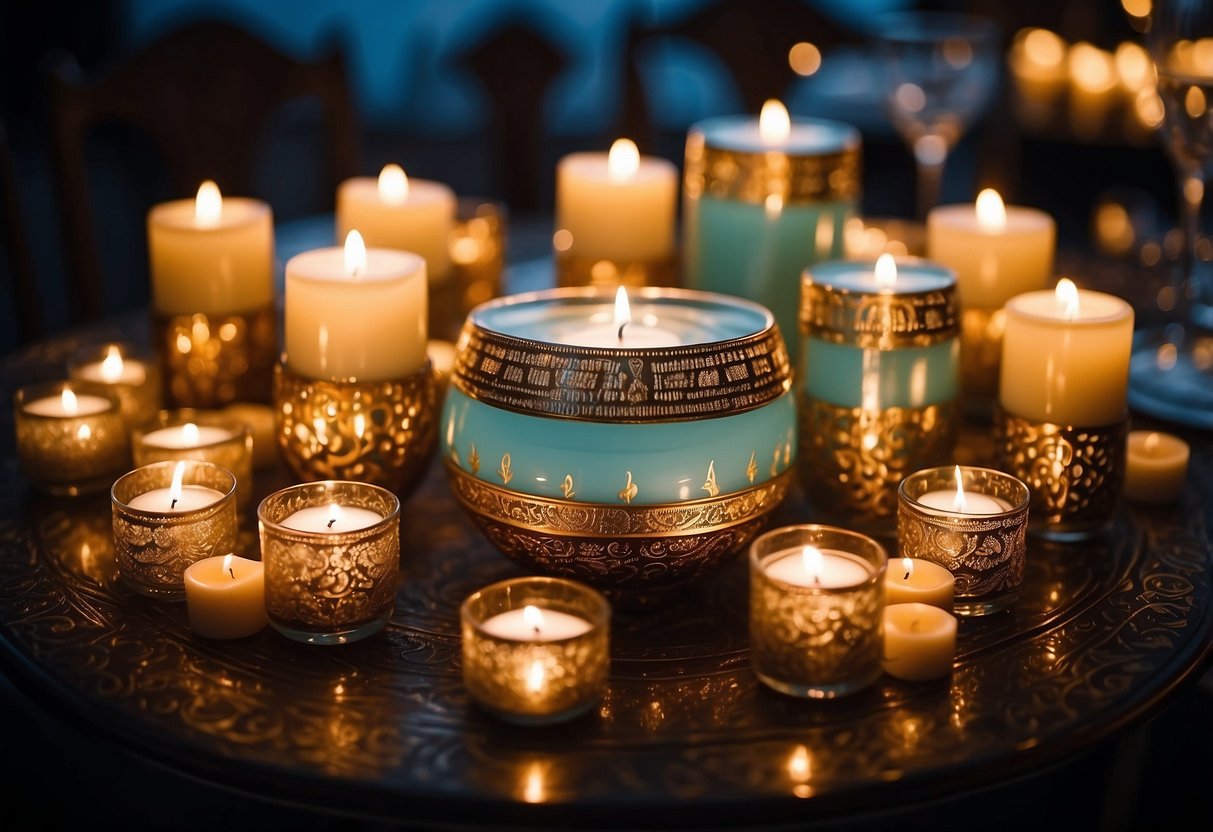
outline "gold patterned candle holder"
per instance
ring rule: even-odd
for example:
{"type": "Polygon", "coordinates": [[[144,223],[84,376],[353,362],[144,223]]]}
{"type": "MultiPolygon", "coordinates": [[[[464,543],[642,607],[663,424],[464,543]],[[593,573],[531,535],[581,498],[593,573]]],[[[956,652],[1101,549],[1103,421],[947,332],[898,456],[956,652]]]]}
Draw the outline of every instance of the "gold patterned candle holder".
{"type": "Polygon", "coordinates": [[[679,284],[681,265],[676,256],[658,260],[616,261],[575,255],[557,250],[554,257],[557,285],[562,287],[591,286],[612,288],[622,285],[629,287],[658,286],[672,287],[679,284]]]}
{"type": "Polygon", "coordinates": [[[603,697],[610,668],[609,639],[610,605],[602,595],[581,583],[557,578],[529,577],[499,582],[469,595],[461,606],[463,680],[470,696],[482,707],[509,722],[528,725],[549,724],[569,720],[587,712],[603,697]]]}
{"type": "Polygon", "coordinates": [[[188,408],[159,412],[152,420],[134,429],[131,434],[132,453],[136,466],[167,460],[190,459],[211,462],[232,472],[236,479],[236,499],[238,508],[242,511],[251,505],[253,494],[253,431],[251,426],[215,413],[207,413],[188,408]],[[188,425],[193,425],[196,431],[190,432],[188,425]]]}
{"type": "Polygon", "coordinates": [[[69,379],[108,385],[118,396],[123,417],[129,427],[134,427],[154,419],[161,408],[162,396],[162,381],[160,369],[156,363],[126,344],[114,342],[82,348],[69,360],[67,368],[69,379]]]}
{"type": "Polygon", "coordinates": [[[1080,427],[1024,419],[998,406],[995,411],[995,433],[998,467],[1024,481],[1031,492],[1031,521],[1028,532],[1043,539],[1064,541],[1083,540],[1097,535],[1111,523],[1123,490],[1128,417],[1108,426],[1080,427]]]}
{"type": "Polygon", "coordinates": [[[220,408],[235,401],[266,402],[271,388],[271,376],[278,353],[277,321],[274,306],[268,305],[248,313],[175,315],[153,314],[153,340],[160,358],[165,398],[170,407],[220,408]]]}
{"type": "Polygon", "coordinates": [[[326,481],[295,485],[270,494],[258,506],[259,533],[265,574],[266,610],[270,626],[291,639],[314,644],[333,645],[361,640],[383,629],[394,607],[400,564],[399,499],[390,491],[377,485],[349,481],[326,481]]]}
{"type": "Polygon", "coordinates": [[[175,600],[184,599],[184,570],[198,560],[235,551],[237,541],[236,478],[231,472],[210,462],[185,460],[157,462],[130,471],[114,482],[111,491],[113,532],[118,570],[123,582],[136,592],[150,597],[175,600]],[[181,484],[183,489],[196,489],[193,500],[186,494],[188,508],[176,510],[170,494],[178,465],[182,468],[181,484]]]}
{"type": "Polygon", "coordinates": [[[116,476],[129,466],[130,450],[126,424],[122,416],[120,399],[109,386],[80,381],[61,381],[29,385],[18,390],[14,398],[14,418],[17,458],[22,474],[39,490],[58,495],[76,495],[104,490],[110,486],[116,476]]]}
{"type": "Polygon", "coordinates": [[[988,424],[992,416],[992,407],[997,395],[1001,362],[1002,333],[1005,327],[1005,315],[1001,309],[967,309],[962,310],[961,319],[960,381],[963,393],[968,400],[970,414],[988,424]]]}
{"type": "Polygon", "coordinates": [[[275,367],[273,391],[278,448],[294,474],[301,480],[351,480],[383,486],[404,499],[415,489],[429,466],[436,445],[440,386],[432,362],[428,360],[420,371],[399,380],[362,382],[354,380],[310,378],[293,373],[284,357],[275,367]]]}
{"type": "Polygon", "coordinates": [[[749,627],[752,665],[760,680],[778,692],[805,698],[833,698],[853,693],[873,682],[881,673],[882,645],[881,621],[885,600],[886,549],[867,535],[828,526],[810,524],[771,529],[754,540],[749,549],[750,593],[749,627]]]}
{"type": "Polygon", "coordinates": [[[1028,486],[1015,476],[988,468],[959,466],[964,493],[981,496],[982,508],[996,509],[985,513],[958,511],[952,503],[924,503],[921,498],[929,494],[956,494],[956,466],[942,466],[916,472],[903,480],[898,490],[898,539],[901,556],[931,561],[949,570],[955,578],[952,612],[962,616],[980,616],[1002,611],[1015,600],[1024,577],[1030,494],[1028,486]]]}

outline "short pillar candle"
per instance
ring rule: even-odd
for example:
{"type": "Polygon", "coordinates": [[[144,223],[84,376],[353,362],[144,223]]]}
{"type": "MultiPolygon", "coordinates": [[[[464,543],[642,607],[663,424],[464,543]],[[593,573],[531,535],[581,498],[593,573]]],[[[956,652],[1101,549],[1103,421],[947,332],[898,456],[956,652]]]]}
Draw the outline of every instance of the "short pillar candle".
{"type": "Polygon", "coordinates": [[[956,616],[935,606],[915,602],[890,604],[883,610],[883,627],[884,649],[882,668],[889,675],[908,681],[925,681],[944,677],[951,673],[955,653],[958,625],[956,616]]]}
{"type": "Polygon", "coordinates": [[[934,562],[918,558],[903,557],[889,562],[885,580],[887,604],[897,604],[914,602],[932,605],[950,611],[953,603],[955,579],[947,569],[934,562]]]}
{"type": "Polygon", "coordinates": [[[1182,495],[1185,487],[1190,453],[1190,445],[1175,435],[1154,431],[1138,430],[1130,432],[1127,439],[1124,496],[1131,501],[1146,504],[1164,504],[1178,501],[1182,495]]]}
{"type": "Polygon", "coordinates": [[[183,575],[189,627],[192,631],[201,637],[213,639],[233,639],[246,637],[261,631],[267,624],[265,607],[263,566],[260,562],[231,554],[202,559],[188,566],[183,575]]]}

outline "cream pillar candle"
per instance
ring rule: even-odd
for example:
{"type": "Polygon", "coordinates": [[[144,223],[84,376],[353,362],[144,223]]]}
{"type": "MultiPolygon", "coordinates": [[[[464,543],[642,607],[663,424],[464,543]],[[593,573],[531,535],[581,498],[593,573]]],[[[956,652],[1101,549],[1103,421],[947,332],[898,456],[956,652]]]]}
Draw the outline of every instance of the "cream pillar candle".
{"type": "Polygon", "coordinates": [[[1000,403],[1008,413],[1025,419],[1075,426],[1101,426],[1114,424],[1125,418],[1128,371],[1134,316],[1130,304],[1110,294],[1080,289],[1063,277],[1055,289],[1025,293],[1012,298],[1005,306],[1006,322],[1001,358],[1000,403]]]}
{"type": "Polygon", "coordinates": [[[884,653],[881,667],[887,674],[907,681],[923,681],[943,677],[951,672],[955,651],[958,626],[956,616],[937,607],[920,603],[898,603],[887,605],[883,611],[884,653]]]}
{"type": "Polygon", "coordinates": [[[1190,445],[1178,437],[1166,433],[1140,430],[1130,432],[1127,439],[1126,456],[1126,468],[1123,492],[1127,499],[1140,503],[1159,504],[1178,501],[1184,490],[1190,453],[1190,445]]]}
{"type": "Polygon", "coordinates": [[[639,154],[636,145],[628,139],[616,140],[609,153],[580,152],[567,155],[558,162],[556,173],[556,233],[567,232],[567,244],[561,252],[571,256],[620,262],[661,260],[672,256],[675,248],[675,227],[678,193],[677,167],[667,159],[639,154]]]}
{"type": "Polygon", "coordinates": [[[264,592],[264,572],[262,562],[228,554],[202,559],[188,566],[183,574],[188,621],[191,630],[200,636],[213,639],[235,639],[255,634],[267,625],[264,592]]]}
{"type": "Polygon", "coordinates": [[[999,309],[1013,296],[1046,287],[1053,274],[1056,232],[1054,219],[1043,211],[1021,206],[1005,206],[997,192],[988,189],[981,192],[975,203],[940,206],[932,210],[927,216],[927,258],[951,268],[956,272],[958,293],[964,309],[999,309]]]}
{"type": "Polygon", "coordinates": [[[898,604],[915,602],[935,606],[948,611],[952,609],[955,579],[951,572],[938,564],[918,558],[902,557],[900,561],[892,560],[888,565],[885,576],[886,604],[898,604]]]}
{"type": "Polygon", "coordinates": [[[455,222],[457,200],[454,191],[447,185],[439,182],[408,177],[400,166],[391,163],[382,169],[379,177],[354,177],[341,183],[337,191],[336,222],[337,240],[344,240],[352,230],[358,230],[368,247],[400,250],[416,253],[425,260],[429,280],[437,284],[447,278],[450,262],[449,241],[455,222]]]}
{"type": "Polygon", "coordinates": [[[272,214],[267,203],[249,198],[223,197],[214,183],[209,181],[202,184],[195,199],[178,200],[153,206],[147,217],[147,224],[153,309],[162,315],[185,315],[197,313],[220,315],[249,312],[271,305],[274,299],[273,267],[274,245],[272,214]]]}
{"type": "Polygon", "coordinates": [[[422,369],[427,358],[427,296],[426,263],[419,254],[382,248],[366,250],[357,231],[349,233],[344,246],[312,250],[292,257],[285,267],[285,350],[287,363],[295,373],[313,378],[381,381],[401,379],[422,369]]]}

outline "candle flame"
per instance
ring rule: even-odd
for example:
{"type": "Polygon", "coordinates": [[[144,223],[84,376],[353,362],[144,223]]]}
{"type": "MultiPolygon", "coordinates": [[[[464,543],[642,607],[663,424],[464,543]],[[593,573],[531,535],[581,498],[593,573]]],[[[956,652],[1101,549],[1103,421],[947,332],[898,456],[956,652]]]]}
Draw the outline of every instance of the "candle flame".
{"type": "Polygon", "coordinates": [[[537,693],[543,689],[545,680],[545,672],[543,664],[541,660],[535,659],[528,668],[527,677],[527,687],[529,691],[537,693]]]}
{"type": "Polygon", "coordinates": [[[813,583],[819,583],[821,574],[823,567],[823,557],[821,551],[815,547],[807,545],[802,547],[802,558],[804,567],[808,575],[813,583]]]}
{"type": "Polygon", "coordinates": [[[623,183],[633,180],[636,176],[639,169],[640,158],[637,146],[631,139],[621,138],[613,143],[608,154],[607,166],[609,179],[613,183],[623,183]]]}
{"type": "Polygon", "coordinates": [[[222,213],[222,196],[215,181],[207,180],[200,185],[195,199],[195,224],[201,228],[213,228],[219,225],[222,213]]]}
{"type": "Polygon", "coordinates": [[[328,520],[326,527],[330,529],[341,519],[341,510],[337,503],[333,502],[328,504],[328,520]]]}
{"type": "Polygon", "coordinates": [[[903,580],[908,581],[912,575],[914,570],[913,559],[908,557],[902,557],[902,567],[904,571],[903,580]]]}
{"type": "Polygon", "coordinates": [[[897,277],[897,270],[895,258],[890,254],[886,253],[880,255],[877,260],[875,266],[875,276],[876,284],[879,289],[890,289],[895,285],[897,277]]]}
{"type": "Polygon", "coordinates": [[[545,782],[544,769],[539,762],[531,762],[527,770],[523,792],[523,800],[531,804],[542,803],[545,799],[545,782]]]}
{"type": "Polygon", "coordinates": [[[77,398],[73,391],[69,388],[64,388],[61,394],[61,403],[65,416],[76,416],[78,413],[78,403],[77,398]]]}
{"type": "Polygon", "coordinates": [[[107,349],[106,356],[101,363],[100,368],[102,379],[108,383],[115,383],[121,378],[124,367],[124,362],[119,348],[115,345],[109,345],[107,349]]]}
{"type": "Polygon", "coordinates": [[[351,230],[347,235],[344,246],[344,264],[346,275],[350,277],[357,277],[359,273],[365,271],[367,267],[367,251],[362,235],[356,230],[351,230]]]}
{"type": "Polygon", "coordinates": [[[790,777],[794,782],[802,783],[808,780],[811,774],[811,759],[807,747],[799,744],[789,758],[787,768],[790,777]]]}
{"type": "Polygon", "coordinates": [[[963,513],[967,506],[967,502],[963,487],[963,480],[959,465],[955,465],[954,474],[956,490],[953,502],[953,509],[963,513]]]}
{"type": "Polygon", "coordinates": [[[406,202],[409,196],[409,185],[408,178],[402,167],[396,164],[388,164],[383,167],[378,178],[378,191],[381,201],[389,205],[400,205],[406,202]]]}
{"type": "Polygon", "coordinates": [[[1151,455],[1157,452],[1160,442],[1159,434],[1155,432],[1152,432],[1148,434],[1143,443],[1143,449],[1145,453],[1151,455]]]}
{"type": "Polygon", "coordinates": [[[232,563],[233,565],[233,554],[229,553],[224,556],[222,567],[222,571],[231,574],[232,579],[235,578],[232,563]]]}
{"type": "Polygon", "coordinates": [[[1058,304],[1062,309],[1065,320],[1076,320],[1079,314],[1079,294],[1076,285],[1069,278],[1061,278],[1058,282],[1055,289],[1055,296],[1058,304]]]}
{"type": "Polygon", "coordinates": [[[786,108],[778,99],[769,99],[762,106],[759,118],[759,132],[761,140],[766,144],[778,144],[786,141],[790,135],[791,130],[790,117],[786,108]]]}
{"type": "Polygon", "coordinates": [[[544,617],[542,611],[537,607],[533,605],[526,605],[523,610],[523,618],[525,623],[538,635],[544,623],[544,617]]]}
{"type": "Polygon", "coordinates": [[[175,466],[169,493],[171,503],[169,508],[175,508],[175,504],[181,499],[183,490],[183,482],[185,471],[185,461],[179,461],[175,466]]]}
{"type": "Polygon", "coordinates": [[[1001,232],[1005,229],[1007,220],[1004,202],[996,190],[992,189],[984,189],[978,194],[975,205],[977,221],[980,230],[987,232],[1001,232]]]}
{"type": "Polygon", "coordinates": [[[199,444],[200,440],[200,434],[198,426],[193,423],[186,423],[182,428],[183,441],[188,446],[195,446],[199,444]]]}
{"type": "Polygon", "coordinates": [[[628,295],[625,286],[620,285],[617,290],[615,300],[614,323],[619,332],[619,338],[622,342],[623,336],[623,330],[632,320],[628,295]]]}

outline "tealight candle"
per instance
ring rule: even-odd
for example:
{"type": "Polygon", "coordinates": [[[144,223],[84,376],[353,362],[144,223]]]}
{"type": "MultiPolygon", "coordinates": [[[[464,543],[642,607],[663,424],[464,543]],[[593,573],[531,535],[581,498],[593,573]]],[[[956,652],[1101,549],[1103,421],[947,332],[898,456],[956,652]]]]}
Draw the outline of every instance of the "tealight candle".
{"type": "Polygon", "coordinates": [[[119,397],[122,415],[128,426],[135,427],[153,419],[161,406],[161,387],[159,367],[136,357],[130,347],[117,343],[109,343],[98,347],[89,347],[79,352],[68,364],[68,378],[106,385],[119,397]]]}
{"type": "Polygon", "coordinates": [[[559,336],[556,342],[576,346],[602,347],[623,349],[635,348],[677,346],[682,342],[675,333],[655,323],[633,322],[627,290],[622,285],[617,288],[612,322],[608,323],[598,323],[599,315],[592,315],[586,322],[585,328],[572,330],[559,336]]]}
{"type": "Polygon", "coordinates": [[[461,605],[463,676],[469,695],[481,706],[505,720],[523,724],[547,724],[571,719],[590,709],[604,694],[609,668],[609,630],[610,606],[604,597],[589,587],[566,579],[531,577],[500,582],[473,593],[461,605]]]}
{"type": "Polygon", "coordinates": [[[884,649],[882,668],[889,675],[908,681],[925,681],[950,675],[955,654],[958,625],[956,617],[938,607],[922,603],[895,603],[886,606],[883,612],[883,627],[884,649]]]}
{"type": "Polygon", "coordinates": [[[184,595],[184,571],[192,564],[202,559],[234,551],[237,536],[236,479],[230,471],[212,463],[192,460],[157,462],[142,466],[124,475],[114,482],[111,495],[116,560],[121,578],[135,591],[152,597],[178,599],[184,595]]]}
{"type": "Polygon", "coordinates": [[[154,421],[135,429],[132,433],[132,445],[135,464],[142,465],[165,460],[191,459],[210,462],[230,470],[237,479],[237,504],[242,509],[250,505],[252,497],[253,455],[253,439],[251,427],[245,424],[228,421],[221,415],[185,409],[161,412],[154,421]]]}
{"type": "Polygon", "coordinates": [[[761,535],[750,545],[750,603],[749,622],[752,666],[761,681],[779,692],[810,698],[831,698],[858,691],[880,674],[880,615],[884,604],[886,553],[876,540],[851,531],[818,525],[801,525],[772,530],[761,535]]]}
{"type": "Polygon", "coordinates": [[[199,560],[185,569],[183,576],[189,626],[199,636],[212,639],[233,639],[246,637],[263,629],[267,624],[264,589],[264,572],[261,562],[229,554],[199,560]]]}
{"type": "Polygon", "coordinates": [[[400,550],[399,523],[400,501],[391,491],[373,484],[348,481],[324,481],[290,486],[267,496],[257,508],[265,578],[266,613],[271,627],[292,639],[315,644],[336,644],[356,641],[378,632],[386,623],[394,607],[399,571],[400,550]]]}
{"type": "Polygon", "coordinates": [[[891,561],[887,568],[885,580],[886,604],[918,603],[927,604],[946,610],[952,610],[955,579],[947,569],[931,561],[917,558],[904,557],[899,560],[891,561]]]}
{"type": "Polygon", "coordinates": [[[339,184],[336,199],[336,239],[343,240],[356,229],[369,247],[412,252],[424,260],[429,282],[438,283],[447,280],[450,263],[449,240],[454,227],[457,203],[454,191],[444,183],[407,176],[399,165],[389,164],[382,169],[378,177],[353,177],[339,184]]]}
{"type": "Polygon", "coordinates": [[[1124,496],[1131,501],[1149,504],[1160,504],[1178,501],[1184,491],[1190,454],[1190,445],[1175,435],[1154,431],[1139,430],[1130,432],[1127,439],[1124,496]]]}
{"type": "Polygon", "coordinates": [[[120,401],[115,392],[105,386],[79,381],[31,385],[18,390],[14,399],[14,421],[18,461],[21,471],[36,487],[51,493],[72,495],[106,488],[128,463],[129,445],[126,425],[122,416],[120,401]]]}

